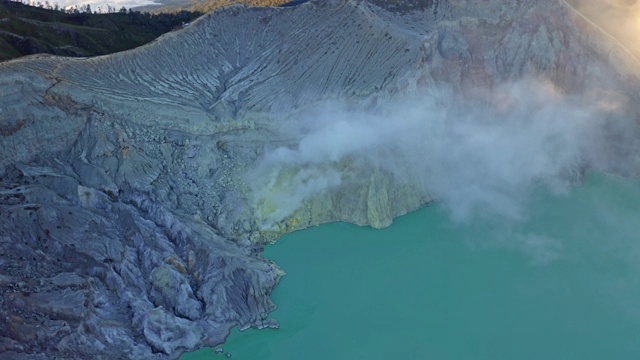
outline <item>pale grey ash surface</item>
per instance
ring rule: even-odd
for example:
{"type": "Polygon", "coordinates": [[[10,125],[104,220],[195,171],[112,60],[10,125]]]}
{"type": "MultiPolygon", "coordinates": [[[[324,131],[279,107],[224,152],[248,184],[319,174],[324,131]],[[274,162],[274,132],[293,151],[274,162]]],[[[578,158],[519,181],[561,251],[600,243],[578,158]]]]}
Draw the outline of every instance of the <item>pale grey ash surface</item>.
{"type": "MultiPolygon", "coordinates": [[[[636,100],[638,80],[634,57],[560,1],[445,1],[410,12],[389,12],[364,0],[317,0],[292,8],[253,8],[234,6],[206,15],[182,31],[167,34],[151,44],[126,52],[84,60],[37,56],[0,64],[0,358],[104,358],[171,358],[184,351],[221,343],[231,327],[277,326],[262,319],[275,308],[268,296],[283,273],[275,264],[260,257],[261,245],[287,231],[337,219],[380,227],[390,225],[392,218],[433,201],[429,192],[355,159],[341,187],[310,199],[274,229],[263,229],[244,174],[252,168],[266,148],[295,143],[280,130],[296,124],[297,114],[318,102],[339,100],[363,111],[374,111],[392,100],[421,89],[439,89],[462,94],[532,75],[543,75],[570,93],[598,80],[636,100]]],[[[603,169],[625,174],[636,171],[618,164],[600,164],[603,169]]],[[[615,146],[602,150],[622,154],[636,150],[615,146]]]]}

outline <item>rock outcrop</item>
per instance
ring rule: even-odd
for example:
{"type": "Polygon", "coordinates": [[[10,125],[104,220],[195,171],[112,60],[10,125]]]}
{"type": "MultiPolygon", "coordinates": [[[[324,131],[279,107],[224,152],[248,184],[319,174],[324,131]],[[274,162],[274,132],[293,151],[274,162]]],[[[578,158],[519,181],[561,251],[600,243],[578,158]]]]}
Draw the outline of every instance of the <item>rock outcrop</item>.
{"type": "MultiPolygon", "coordinates": [[[[429,1],[427,5],[401,12],[387,12],[382,1],[320,0],[289,8],[259,8],[233,6],[205,15],[183,31],[169,33],[147,46],[107,56],[82,59],[36,56],[0,64],[0,314],[0,353],[11,358],[172,358],[184,351],[221,343],[232,327],[275,327],[265,316],[275,308],[268,296],[283,273],[274,263],[260,257],[261,246],[283,232],[337,219],[377,227],[388,226],[394,217],[435,200],[428,191],[357,158],[329,165],[344,179],[333,191],[315,194],[270,226],[264,227],[265,206],[278,208],[278,204],[255,203],[254,189],[246,177],[267,148],[297,144],[284,129],[295,125],[300,113],[318,103],[336,101],[361,111],[372,111],[397,98],[431,88],[477,97],[478,88],[490,92],[499,84],[530,75],[543,76],[567,92],[576,91],[596,82],[636,100],[639,68],[633,55],[562,1],[429,1]]],[[[613,164],[611,168],[619,172],[631,169],[613,164]]],[[[629,152],[613,145],[605,151],[629,152]]],[[[289,169],[291,175],[305,169],[289,169]]]]}

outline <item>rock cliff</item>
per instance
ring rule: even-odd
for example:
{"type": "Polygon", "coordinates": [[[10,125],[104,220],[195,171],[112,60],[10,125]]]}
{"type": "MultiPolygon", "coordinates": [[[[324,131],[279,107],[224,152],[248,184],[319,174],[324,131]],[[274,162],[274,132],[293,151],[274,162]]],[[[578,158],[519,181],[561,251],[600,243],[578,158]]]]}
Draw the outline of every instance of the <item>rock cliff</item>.
{"type": "MultiPolygon", "coordinates": [[[[185,351],[221,343],[232,327],[277,327],[276,322],[263,320],[275,307],[268,295],[283,274],[276,264],[260,257],[262,245],[285,232],[329,221],[346,221],[377,227],[389,226],[393,217],[437,200],[427,189],[357,156],[314,165],[340,177],[331,191],[313,193],[284,213],[282,204],[270,193],[288,194],[301,174],[309,170],[304,163],[281,167],[272,182],[254,179],[267,173],[255,170],[269,149],[295,147],[299,141],[289,130],[316,105],[338,103],[351,111],[374,112],[399,99],[429,91],[454,93],[457,99],[473,98],[481,102],[501,84],[529,76],[543,77],[567,93],[579,92],[597,83],[602,91],[621,93],[631,105],[638,93],[638,62],[621,44],[562,1],[426,1],[403,11],[386,11],[385,1],[319,0],[288,8],[260,8],[233,6],[205,15],[184,30],[170,33],[148,45],[113,55],[82,59],[36,56],[0,64],[0,353],[9,358],[172,358],[185,351]]],[[[596,166],[621,173],[634,173],[638,167],[600,162],[596,166]]],[[[617,146],[615,141],[601,151],[625,154],[635,152],[634,143],[617,146]]],[[[636,121],[636,111],[627,105],[624,116],[636,121]]]]}

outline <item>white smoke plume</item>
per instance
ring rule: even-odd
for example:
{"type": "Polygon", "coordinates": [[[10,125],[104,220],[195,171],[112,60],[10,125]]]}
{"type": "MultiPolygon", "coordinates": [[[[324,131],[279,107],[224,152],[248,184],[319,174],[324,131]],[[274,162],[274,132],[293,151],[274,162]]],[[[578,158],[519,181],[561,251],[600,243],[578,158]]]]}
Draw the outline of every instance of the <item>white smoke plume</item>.
{"type": "Polygon", "coordinates": [[[448,93],[430,93],[389,104],[375,111],[355,111],[336,104],[324,104],[295,119],[296,127],[288,130],[287,136],[298,140],[292,144],[267,151],[247,177],[253,187],[260,212],[268,205],[269,218],[275,222],[285,219],[307,199],[340,186],[349,167],[344,165],[345,161],[364,163],[390,172],[399,183],[417,184],[441,201],[455,220],[463,221],[473,214],[499,215],[513,219],[523,219],[528,196],[537,186],[544,185],[561,192],[567,189],[585,167],[596,166],[603,160],[599,150],[604,142],[605,128],[611,128],[611,114],[622,106],[620,96],[596,94],[598,101],[594,101],[594,94],[567,95],[548,82],[540,80],[525,80],[495,88],[487,99],[462,98],[448,93]]]}

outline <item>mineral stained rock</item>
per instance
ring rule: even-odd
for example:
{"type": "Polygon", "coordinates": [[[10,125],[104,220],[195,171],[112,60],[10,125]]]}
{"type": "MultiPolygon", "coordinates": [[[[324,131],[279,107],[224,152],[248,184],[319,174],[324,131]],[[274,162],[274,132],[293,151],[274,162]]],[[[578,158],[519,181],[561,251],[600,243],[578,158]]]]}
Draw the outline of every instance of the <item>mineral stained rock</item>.
{"type": "MultiPolygon", "coordinates": [[[[261,207],[276,214],[279,204],[257,203],[247,177],[266,147],[295,145],[282,129],[295,125],[298,114],[315,103],[339,100],[362,110],[375,109],[396,98],[424,89],[441,89],[464,94],[530,75],[543,76],[569,92],[599,80],[635,99],[638,87],[637,60],[621,45],[562,1],[427,1],[400,11],[386,11],[384,1],[319,0],[288,8],[259,8],[233,6],[205,15],[183,31],[169,33],[149,45],[114,55],[82,59],[36,56],[0,64],[0,358],[117,359],[175,358],[184,351],[220,344],[234,325],[240,328],[278,326],[264,317],[275,308],[268,295],[284,273],[274,263],[260,257],[261,245],[286,231],[329,221],[341,220],[380,227],[389,225],[393,217],[431,202],[431,193],[357,159],[330,165],[343,179],[331,192],[318,193],[265,228],[261,207]]],[[[294,174],[305,169],[288,169],[280,175],[294,174]]]]}

